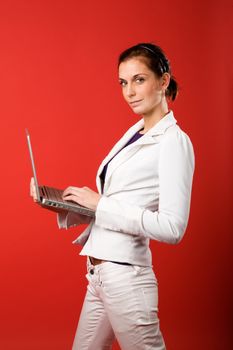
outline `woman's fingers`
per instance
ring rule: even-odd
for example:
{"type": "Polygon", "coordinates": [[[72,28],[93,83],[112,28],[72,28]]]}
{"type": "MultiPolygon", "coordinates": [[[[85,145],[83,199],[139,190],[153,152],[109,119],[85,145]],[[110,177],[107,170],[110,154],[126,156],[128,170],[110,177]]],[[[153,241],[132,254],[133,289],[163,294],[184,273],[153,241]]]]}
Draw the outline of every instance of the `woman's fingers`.
{"type": "Polygon", "coordinates": [[[73,201],[84,206],[83,201],[85,198],[85,194],[82,188],[73,187],[69,186],[63,193],[63,198],[64,200],[68,200],[73,201]]]}
{"type": "Polygon", "coordinates": [[[30,194],[33,198],[34,201],[37,201],[38,200],[37,197],[36,191],[34,178],[32,176],[30,183],[30,194]]]}
{"type": "Polygon", "coordinates": [[[63,199],[66,200],[70,200],[75,202],[88,208],[95,210],[97,206],[100,196],[99,194],[87,187],[77,188],[79,187],[69,186],[63,193],[63,199]]]}
{"type": "Polygon", "coordinates": [[[87,192],[82,188],[75,187],[69,186],[63,193],[63,199],[66,200],[72,200],[82,205],[83,200],[85,200],[87,192]]]}
{"type": "Polygon", "coordinates": [[[82,193],[83,192],[83,188],[73,187],[75,186],[69,186],[68,188],[64,190],[63,195],[64,198],[65,196],[73,194],[74,195],[78,195],[82,193]]]}
{"type": "Polygon", "coordinates": [[[70,194],[62,198],[64,199],[64,200],[77,202],[78,204],[82,204],[80,203],[81,199],[80,201],[79,198],[80,197],[70,194]]]}

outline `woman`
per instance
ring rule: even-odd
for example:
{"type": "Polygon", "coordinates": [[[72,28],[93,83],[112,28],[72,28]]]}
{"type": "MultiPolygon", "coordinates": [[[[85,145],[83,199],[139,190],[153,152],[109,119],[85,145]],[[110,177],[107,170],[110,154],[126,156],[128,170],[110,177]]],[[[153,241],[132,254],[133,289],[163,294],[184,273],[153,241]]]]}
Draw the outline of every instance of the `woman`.
{"type": "MultiPolygon", "coordinates": [[[[91,219],[66,212],[58,214],[58,223],[60,228],[65,228],[89,221],[88,228],[74,241],[84,246],[80,254],[88,256],[87,269],[88,288],[72,350],[92,350],[110,349],[115,336],[122,350],[165,349],[165,344],[159,327],[158,310],[158,294],[157,281],[152,268],[151,252],[149,246],[150,239],[173,244],[178,243],[183,237],[188,221],[194,165],[194,154],[190,139],[178,126],[172,112],[168,107],[168,100],[175,100],[178,88],[168,61],[160,47],[149,43],[142,43],[128,49],[119,56],[119,80],[124,98],[135,114],[142,116],[141,120],[131,127],[116,144],[101,164],[97,174],[97,183],[98,193],[88,188],[69,187],[63,192],[64,199],[74,201],[96,211],[95,219],[91,219]]],[[[32,180],[31,187],[31,194],[35,198],[34,184],[32,180]]]]}

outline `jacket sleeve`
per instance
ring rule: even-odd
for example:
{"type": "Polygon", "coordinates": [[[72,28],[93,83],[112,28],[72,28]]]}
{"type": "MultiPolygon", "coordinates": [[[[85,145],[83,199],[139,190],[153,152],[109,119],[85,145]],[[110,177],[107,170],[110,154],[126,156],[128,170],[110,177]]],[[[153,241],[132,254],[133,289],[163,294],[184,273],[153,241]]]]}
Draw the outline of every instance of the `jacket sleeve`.
{"type": "Polygon", "coordinates": [[[85,223],[89,223],[91,220],[90,218],[74,212],[70,212],[64,211],[65,212],[58,213],[57,216],[57,223],[59,228],[62,229],[68,229],[68,228],[77,226],[85,223]]]}
{"type": "Polygon", "coordinates": [[[102,196],[97,207],[95,224],[107,229],[134,235],[138,235],[163,242],[175,244],[179,242],[182,238],[186,229],[188,221],[190,206],[192,183],[194,168],[194,154],[192,144],[188,136],[182,130],[178,130],[174,133],[166,134],[161,146],[159,162],[159,202],[158,211],[153,212],[150,210],[143,208],[136,204],[134,205],[128,203],[124,203],[111,197],[102,196]]]}

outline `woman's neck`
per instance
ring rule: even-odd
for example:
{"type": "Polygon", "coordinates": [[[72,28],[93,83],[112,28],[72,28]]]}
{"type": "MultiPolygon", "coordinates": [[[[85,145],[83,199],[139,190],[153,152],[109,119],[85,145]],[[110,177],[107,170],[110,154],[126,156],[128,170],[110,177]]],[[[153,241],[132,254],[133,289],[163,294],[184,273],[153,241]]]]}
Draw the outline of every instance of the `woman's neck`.
{"type": "Polygon", "coordinates": [[[143,115],[144,123],[144,128],[141,133],[145,133],[150,129],[156,125],[165,115],[169,113],[169,109],[167,104],[163,106],[160,106],[150,114],[147,114],[143,115]]]}

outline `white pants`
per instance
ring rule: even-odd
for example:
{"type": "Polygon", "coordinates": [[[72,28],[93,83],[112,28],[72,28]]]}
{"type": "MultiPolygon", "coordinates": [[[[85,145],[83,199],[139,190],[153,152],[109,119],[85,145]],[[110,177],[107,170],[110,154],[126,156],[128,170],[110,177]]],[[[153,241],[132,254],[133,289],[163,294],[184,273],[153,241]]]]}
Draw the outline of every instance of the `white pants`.
{"type": "Polygon", "coordinates": [[[89,282],[78,326],[73,345],[72,350],[111,350],[115,336],[122,350],[166,350],[165,346],[159,326],[158,311],[158,297],[157,282],[155,276],[151,267],[144,267],[123,265],[107,262],[94,266],[92,266],[88,258],[88,272],[86,276],[89,282]]]}

